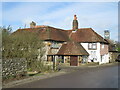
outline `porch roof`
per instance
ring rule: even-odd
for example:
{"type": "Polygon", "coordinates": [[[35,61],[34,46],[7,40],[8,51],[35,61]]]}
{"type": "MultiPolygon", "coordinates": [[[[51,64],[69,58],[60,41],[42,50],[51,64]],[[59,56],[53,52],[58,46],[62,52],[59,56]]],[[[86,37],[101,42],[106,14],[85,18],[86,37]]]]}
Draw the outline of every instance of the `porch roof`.
{"type": "Polygon", "coordinates": [[[89,54],[82,46],[82,45],[76,42],[72,41],[68,42],[67,43],[62,45],[62,46],[58,52],[57,55],[89,55],[89,54]]]}

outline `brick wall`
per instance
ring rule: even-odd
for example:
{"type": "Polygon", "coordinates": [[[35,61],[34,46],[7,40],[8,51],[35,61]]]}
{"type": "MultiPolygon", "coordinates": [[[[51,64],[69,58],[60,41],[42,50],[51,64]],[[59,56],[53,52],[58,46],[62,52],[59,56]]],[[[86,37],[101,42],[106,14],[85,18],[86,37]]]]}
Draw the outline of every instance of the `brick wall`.
{"type": "Polygon", "coordinates": [[[120,53],[116,52],[109,52],[110,58],[110,62],[115,62],[115,61],[120,53]]]}

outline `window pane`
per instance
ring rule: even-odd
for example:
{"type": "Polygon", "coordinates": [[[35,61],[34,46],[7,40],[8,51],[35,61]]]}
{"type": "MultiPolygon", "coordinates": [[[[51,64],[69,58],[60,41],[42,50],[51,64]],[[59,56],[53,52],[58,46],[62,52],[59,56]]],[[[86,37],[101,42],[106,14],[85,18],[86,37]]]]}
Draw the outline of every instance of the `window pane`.
{"type": "Polygon", "coordinates": [[[96,45],[94,43],[93,45],[93,49],[96,49],[96,45]]]}
{"type": "Polygon", "coordinates": [[[89,48],[92,48],[92,44],[90,42],[89,44],[89,48]]]}
{"type": "Polygon", "coordinates": [[[89,43],[88,48],[91,49],[96,49],[97,48],[97,44],[95,43],[89,43]]]}

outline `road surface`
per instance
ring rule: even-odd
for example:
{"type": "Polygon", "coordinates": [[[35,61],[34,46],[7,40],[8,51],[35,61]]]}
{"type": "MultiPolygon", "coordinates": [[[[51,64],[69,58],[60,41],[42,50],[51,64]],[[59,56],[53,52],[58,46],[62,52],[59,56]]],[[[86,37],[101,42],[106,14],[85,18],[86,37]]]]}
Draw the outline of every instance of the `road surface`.
{"type": "Polygon", "coordinates": [[[118,88],[118,66],[116,65],[106,65],[108,66],[93,67],[95,66],[91,67],[83,68],[82,69],[77,67],[73,67],[69,69],[70,72],[70,69],[75,69],[75,71],[70,73],[65,74],[63,75],[50,78],[44,79],[37,81],[36,81],[29,83],[13,87],[14,88],[118,88]]]}

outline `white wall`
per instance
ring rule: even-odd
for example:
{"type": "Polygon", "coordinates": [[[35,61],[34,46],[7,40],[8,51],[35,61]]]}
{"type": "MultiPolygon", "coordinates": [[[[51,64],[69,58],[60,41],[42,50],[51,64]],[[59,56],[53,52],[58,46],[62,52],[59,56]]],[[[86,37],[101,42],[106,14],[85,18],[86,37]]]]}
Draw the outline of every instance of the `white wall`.
{"type": "MultiPolygon", "coordinates": [[[[109,63],[109,54],[107,53],[103,55],[103,59],[101,61],[100,49],[101,51],[100,47],[100,43],[98,41],[97,44],[97,49],[95,50],[89,50],[88,47],[88,43],[81,43],[81,44],[84,48],[89,54],[88,58],[88,62],[92,62],[90,61],[94,58],[95,58],[97,59],[93,61],[95,62],[99,62],[99,64],[108,63],[109,63]],[[91,51],[97,53],[95,54],[91,54],[91,51]]],[[[50,46],[49,48],[46,44],[46,48],[45,46],[46,50],[46,52],[44,58],[46,61],[48,52],[50,48],[50,46]]],[[[62,45],[63,44],[59,45],[62,46],[62,45]]],[[[59,50],[59,49],[58,48],[58,50],[59,50]]],[[[64,57],[64,59],[65,59],[65,58],[64,57]]]]}
{"type": "Polygon", "coordinates": [[[94,58],[95,58],[97,59],[93,61],[96,62],[100,62],[100,43],[97,43],[97,49],[95,50],[89,50],[88,47],[88,43],[81,43],[81,44],[86,50],[89,54],[88,61],[88,62],[92,62],[90,61],[94,58]],[[91,51],[94,52],[96,52],[96,54],[91,55],[91,51]]]}
{"type": "Polygon", "coordinates": [[[100,63],[100,64],[109,63],[109,53],[107,54],[102,55],[102,57],[100,63]]]}
{"type": "Polygon", "coordinates": [[[94,60],[94,62],[99,62],[99,64],[103,64],[103,63],[109,63],[109,53],[106,53],[102,55],[102,58],[101,58],[100,51],[101,49],[100,49],[100,43],[99,42],[97,43],[97,49],[96,50],[90,50],[88,49],[88,43],[81,43],[82,46],[84,47],[89,54],[89,57],[88,57],[88,62],[91,62],[91,61],[93,58],[97,58],[97,60],[94,60]],[[94,54],[94,55],[91,54],[91,51],[93,51],[94,52],[95,51],[96,52],[96,55],[94,54]],[[101,60],[102,59],[102,60],[101,60]]]}

